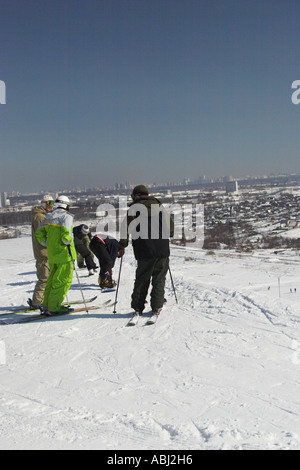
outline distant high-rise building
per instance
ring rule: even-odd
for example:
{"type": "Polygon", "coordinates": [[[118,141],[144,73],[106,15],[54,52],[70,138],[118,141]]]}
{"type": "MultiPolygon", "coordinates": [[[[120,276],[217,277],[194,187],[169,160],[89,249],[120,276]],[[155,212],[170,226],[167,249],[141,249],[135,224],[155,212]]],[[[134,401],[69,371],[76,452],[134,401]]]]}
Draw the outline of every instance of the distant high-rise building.
{"type": "Polygon", "coordinates": [[[7,199],[7,194],[6,192],[2,192],[1,194],[0,192],[0,207],[6,207],[7,205],[8,200],[7,199]]]}
{"type": "Polygon", "coordinates": [[[200,177],[199,175],[198,182],[200,184],[204,184],[206,181],[206,177],[205,175],[201,175],[200,177]]]}
{"type": "Polygon", "coordinates": [[[230,181],[226,183],[226,192],[227,194],[231,193],[235,193],[238,192],[238,182],[236,181],[230,181]]]}
{"type": "Polygon", "coordinates": [[[233,182],[233,177],[231,176],[224,176],[223,178],[223,182],[227,183],[229,182],[233,182]]]}

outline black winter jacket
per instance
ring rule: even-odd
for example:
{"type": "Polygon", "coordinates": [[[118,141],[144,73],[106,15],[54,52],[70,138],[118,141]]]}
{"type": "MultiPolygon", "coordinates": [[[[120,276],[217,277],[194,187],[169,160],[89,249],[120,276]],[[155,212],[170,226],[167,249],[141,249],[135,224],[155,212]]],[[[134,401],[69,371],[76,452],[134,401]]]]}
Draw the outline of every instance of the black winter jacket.
{"type": "Polygon", "coordinates": [[[121,236],[120,245],[125,248],[128,244],[129,240],[129,235],[131,235],[134,254],[136,259],[162,258],[170,256],[169,238],[173,236],[174,228],[173,220],[163,207],[159,200],[151,196],[145,196],[136,199],[129,207],[127,215],[121,226],[121,236]]]}
{"type": "Polygon", "coordinates": [[[120,247],[119,242],[113,237],[109,236],[105,234],[97,234],[92,238],[90,247],[96,247],[96,253],[97,251],[97,245],[100,244],[104,246],[107,250],[111,258],[113,264],[114,266],[120,247]]]}
{"type": "Polygon", "coordinates": [[[91,233],[89,233],[86,235],[82,233],[81,229],[84,224],[80,224],[82,225],[76,226],[73,228],[74,240],[75,247],[79,245],[83,244],[83,238],[87,236],[88,236],[91,241],[91,233]]]}

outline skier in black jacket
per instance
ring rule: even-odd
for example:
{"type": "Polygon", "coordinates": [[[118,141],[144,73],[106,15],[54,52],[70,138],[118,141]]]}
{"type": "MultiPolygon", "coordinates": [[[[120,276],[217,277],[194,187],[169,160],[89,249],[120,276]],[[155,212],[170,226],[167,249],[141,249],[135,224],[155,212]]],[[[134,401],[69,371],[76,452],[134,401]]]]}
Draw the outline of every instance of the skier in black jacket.
{"type": "Polygon", "coordinates": [[[89,275],[93,275],[96,271],[97,267],[93,259],[91,252],[88,247],[85,240],[87,236],[91,240],[91,235],[88,225],[82,224],[73,228],[73,232],[74,236],[74,241],[76,252],[80,254],[84,260],[88,271],[89,275]]]}
{"type": "Polygon", "coordinates": [[[91,250],[99,260],[100,268],[99,278],[98,280],[100,288],[105,289],[109,289],[115,287],[116,283],[112,278],[112,270],[114,266],[116,258],[122,256],[124,251],[120,246],[119,242],[114,238],[110,236],[104,235],[96,235],[91,239],[90,246],[91,250]]]}
{"type": "Polygon", "coordinates": [[[131,301],[131,306],[137,314],[142,314],[150,284],[152,281],[151,300],[150,299],[152,312],[159,314],[164,304],[164,297],[165,281],[169,266],[169,259],[170,253],[169,238],[173,236],[174,228],[173,220],[163,207],[159,200],[154,197],[149,195],[148,189],[143,185],[138,185],[133,189],[132,196],[133,201],[129,207],[127,215],[124,220],[121,227],[121,237],[120,244],[124,249],[128,246],[129,240],[129,235],[131,235],[134,253],[137,263],[136,276],[131,301]]]}

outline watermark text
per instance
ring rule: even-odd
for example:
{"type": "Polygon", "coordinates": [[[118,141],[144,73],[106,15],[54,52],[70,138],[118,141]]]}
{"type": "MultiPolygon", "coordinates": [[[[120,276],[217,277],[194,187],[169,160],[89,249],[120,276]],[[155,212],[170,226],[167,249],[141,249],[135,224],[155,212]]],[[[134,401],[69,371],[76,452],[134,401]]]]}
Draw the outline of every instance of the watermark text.
{"type": "Polygon", "coordinates": [[[294,80],[291,86],[292,89],[295,89],[291,96],[291,100],[294,105],[298,105],[300,102],[300,80],[294,80]]]}
{"type": "Polygon", "coordinates": [[[168,205],[151,204],[151,208],[147,208],[143,203],[137,203],[133,204],[128,207],[126,197],[120,197],[118,206],[108,203],[98,205],[96,213],[97,221],[96,232],[106,236],[113,235],[120,239],[126,239],[130,236],[132,240],[142,239],[146,240],[167,239],[171,238],[180,241],[195,242],[202,247],[204,242],[204,205],[194,203],[181,205],[177,203],[168,205]]]}
{"type": "Polygon", "coordinates": [[[6,348],[5,343],[4,341],[0,341],[0,366],[6,364],[6,348]]]}
{"type": "Polygon", "coordinates": [[[6,86],[4,81],[0,80],[0,104],[6,104],[6,86]]]}

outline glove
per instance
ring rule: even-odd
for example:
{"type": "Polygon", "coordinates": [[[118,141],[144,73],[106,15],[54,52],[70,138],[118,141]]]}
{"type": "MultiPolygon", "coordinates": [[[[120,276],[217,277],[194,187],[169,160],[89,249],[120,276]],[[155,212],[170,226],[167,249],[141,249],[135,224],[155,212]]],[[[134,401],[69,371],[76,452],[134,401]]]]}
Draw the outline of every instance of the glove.
{"type": "Polygon", "coordinates": [[[125,253],[125,249],[122,247],[121,246],[117,254],[118,259],[119,258],[123,257],[124,253],[125,253]]]}

